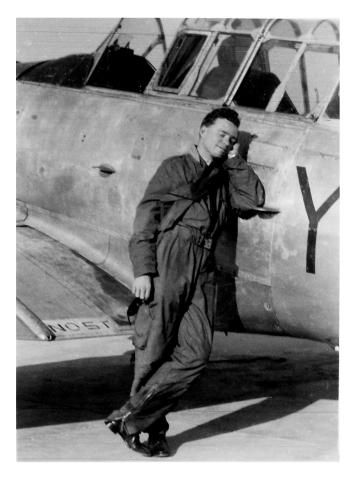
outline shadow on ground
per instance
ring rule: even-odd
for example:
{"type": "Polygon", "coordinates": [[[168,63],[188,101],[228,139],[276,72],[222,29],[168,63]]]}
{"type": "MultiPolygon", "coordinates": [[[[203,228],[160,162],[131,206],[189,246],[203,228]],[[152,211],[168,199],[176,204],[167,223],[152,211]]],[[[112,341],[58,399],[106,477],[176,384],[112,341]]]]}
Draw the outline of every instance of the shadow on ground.
{"type": "MultiPolygon", "coordinates": [[[[261,402],[242,408],[168,438],[174,453],[183,443],[234,431],[284,417],[304,408],[319,399],[338,399],[338,356],[332,352],[313,355],[312,353],[290,355],[286,358],[241,356],[229,361],[211,362],[206,370],[187,393],[179,404],[177,410],[190,409],[244,400],[261,398],[261,402]]],[[[121,405],[128,397],[132,375],[131,351],[119,356],[90,358],[37,365],[19,367],[17,373],[17,428],[23,428],[97,420],[101,420],[114,409],[121,405]]]]}

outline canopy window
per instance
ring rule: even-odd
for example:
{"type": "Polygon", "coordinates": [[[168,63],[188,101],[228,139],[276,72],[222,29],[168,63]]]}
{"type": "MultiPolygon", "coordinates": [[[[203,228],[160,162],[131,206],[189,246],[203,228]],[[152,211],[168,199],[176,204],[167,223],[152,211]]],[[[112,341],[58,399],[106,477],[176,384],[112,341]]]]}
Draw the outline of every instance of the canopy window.
{"type": "Polygon", "coordinates": [[[208,61],[208,69],[198,77],[197,81],[198,87],[192,94],[201,98],[210,99],[223,99],[232,81],[253,41],[252,37],[248,36],[241,36],[222,34],[217,37],[217,46],[208,61]]]}
{"type": "Polygon", "coordinates": [[[187,33],[179,36],[175,41],[166,59],[163,63],[157,84],[158,87],[168,88],[175,90],[179,89],[187,75],[193,66],[202,47],[205,41],[206,37],[205,35],[187,33]]]}

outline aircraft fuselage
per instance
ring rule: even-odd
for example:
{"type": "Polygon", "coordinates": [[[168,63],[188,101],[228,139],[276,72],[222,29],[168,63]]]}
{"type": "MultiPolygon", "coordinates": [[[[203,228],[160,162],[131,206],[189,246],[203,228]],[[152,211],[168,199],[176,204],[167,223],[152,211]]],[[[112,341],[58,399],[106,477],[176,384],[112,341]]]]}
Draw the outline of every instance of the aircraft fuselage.
{"type": "MultiPolygon", "coordinates": [[[[158,96],[93,88],[79,89],[18,81],[17,92],[17,198],[25,213],[24,222],[67,244],[126,285],[131,285],[132,274],[127,251],[136,206],[151,176],[164,158],[185,151],[195,140],[202,117],[214,106],[194,98],[190,100],[163,98],[158,96]]],[[[237,107],[242,119],[241,130],[257,136],[249,145],[248,160],[265,185],[267,196],[266,204],[278,208],[280,213],[238,220],[237,236],[229,230],[223,234],[217,253],[219,271],[229,272],[236,298],[229,299],[224,284],[220,288],[221,304],[228,309],[232,300],[237,304],[240,327],[248,331],[291,335],[311,338],[336,344],[338,335],[338,167],[338,132],[331,122],[325,124],[297,116],[256,111],[243,107],[237,107]]]]}

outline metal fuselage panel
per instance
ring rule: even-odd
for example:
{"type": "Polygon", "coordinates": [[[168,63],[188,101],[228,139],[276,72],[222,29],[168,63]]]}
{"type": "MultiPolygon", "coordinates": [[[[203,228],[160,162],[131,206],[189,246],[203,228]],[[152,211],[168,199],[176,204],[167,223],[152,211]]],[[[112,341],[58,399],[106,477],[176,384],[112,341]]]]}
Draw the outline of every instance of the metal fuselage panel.
{"type": "Polygon", "coordinates": [[[339,294],[339,159],[337,132],[320,125],[314,125],[306,134],[304,142],[298,150],[286,175],[281,191],[281,216],[276,219],[275,241],[273,245],[272,262],[272,279],[274,290],[274,300],[278,306],[278,314],[284,321],[292,335],[296,333],[295,320],[299,315],[298,332],[306,332],[313,337],[325,339],[336,344],[338,336],[339,294]],[[306,309],[307,316],[303,315],[306,309]]]}
{"type": "MultiPolygon", "coordinates": [[[[271,285],[271,301],[265,300],[263,306],[266,312],[275,313],[275,319],[271,321],[276,332],[305,336],[337,343],[338,333],[339,239],[339,203],[335,194],[339,186],[339,166],[338,133],[335,129],[301,120],[299,124],[294,121],[279,123],[276,114],[268,118],[243,116],[243,128],[258,135],[258,139],[252,143],[249,152],[249,161],[265,184],[267,193],[266,203],[280,208],[280,213],[270,219],[255,218],[240,222],[237,256],[240,277],[252,283],[271,285]],[[316,222],[317,213],[323,216],[316,222]],[[315,243],[312,237],[310,230],[314,231],[315,243]]],[[[250,293],[250,298],[244,299],[246,312],[253,308],[254,299],[250,293]]]]}
{"type": "MultiPolygon", "coordinates": [[[[74,248],[128,286],[133,278],[127,249],[136,207],[150,178],[163,159],[174,154],[183,153],[192,142],[196,142],[201,119],[212,108],[197,101],[187,102],[170,100],[138,94],[72,89],[18,82],[17,105],[17,176],[17,198],[29,207],[28,223],[35,222],[45,232],[74,248]],[[102,175],[97,167],[103,164],[109,165],[116,170],[112,175],[102,175]]],[[[221,266],[234,263],[238,270],[235,288],[239,317],[245,330],[296,335],[334,342],[338,331],[338,203],[334,202],[317,224],[315,256],[315,273],[308,272],[306,259],[310,224],[302,191],[308,183],[316,211],[338,186],[338,133],[306,120],[283,114],[270,114],[241,108],[242,130],[258,136],[250,145],[248,159],[266,187],[267,204],[279,208],[281,213],[266,218],[256,217],[246,220],[239,219],[238,242],[232,235],[220,252],[221,266]]]]}

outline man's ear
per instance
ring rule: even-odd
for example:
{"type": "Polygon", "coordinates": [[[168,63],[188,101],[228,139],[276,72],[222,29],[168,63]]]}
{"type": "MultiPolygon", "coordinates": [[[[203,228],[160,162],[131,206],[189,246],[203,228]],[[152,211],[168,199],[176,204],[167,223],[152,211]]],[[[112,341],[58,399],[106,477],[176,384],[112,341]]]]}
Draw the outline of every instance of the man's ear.
{"type": "Polygon", "coordinates": [[[200,137],[206,132],[207,128],[204,124],[203,126],[200,127],[199,134],[200,137]]]}

